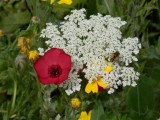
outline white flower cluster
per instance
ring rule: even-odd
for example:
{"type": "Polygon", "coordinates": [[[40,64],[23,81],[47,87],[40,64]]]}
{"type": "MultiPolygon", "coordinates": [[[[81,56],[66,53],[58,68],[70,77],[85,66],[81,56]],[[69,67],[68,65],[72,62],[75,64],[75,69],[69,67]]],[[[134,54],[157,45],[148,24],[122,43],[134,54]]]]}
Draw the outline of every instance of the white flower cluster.
{"type": "Polygon", "coordinates": [[[61,84],[60,86],[65,88],[68,95],[69,95],[76,91],[79,91],[81,86],[81,79],[77,73],[82,68],[86,79],[91,83],[93,79],[95,80],[98,76],[102,76],[104,81],[109,82],[108,91],[109,95],[114,92],[114,89],[117,89],[119,84],[124,86],[128,85],[131,86],[135,86],[136,84],[135,80],[138,80],[140,74],[136,72],[133,67],[130,67],[129,64],[133,62],[138,60],[135,55],[139,53],[139,49],[141,48],[141,44],[138,42],[138,38],[127,38],[123,39],[122,34],[119,28],[127,22],[121,20],[119,17],[114,18],[109,15],[103,16],[101,14],[95,15],[90,16],[90,19],[86,19],[85,8],[80,10],[71,10],[72,14],[65,17],[65,21],[58,26],[51,23],[46,23],[46,29],[43,29],[41,33],[41,37],[48,39],[44,42],[49,46],[47,50],[44,50],[43,48],[39,48],[40,55],[43,55],[48,49],[53,48],[60,48],[64,50],[67,54],[71,55],[72,59],[72,71],[70,72],[68,80],[61,84]],[[116,57],[120,57],[118,61],[113,61],[113,55],[117,52],[120,54],[116,57]],[[113,68],[110,72],[106,73],[104,70],[109,64],[113,68]],[[86,66],[84,69],[84,65],[86,66]]]}

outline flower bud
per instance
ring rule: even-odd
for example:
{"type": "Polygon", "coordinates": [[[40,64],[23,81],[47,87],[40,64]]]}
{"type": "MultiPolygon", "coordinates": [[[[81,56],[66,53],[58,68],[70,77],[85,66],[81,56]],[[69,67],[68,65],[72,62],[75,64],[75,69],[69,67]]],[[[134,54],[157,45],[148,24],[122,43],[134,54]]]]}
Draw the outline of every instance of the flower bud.
{"type": "Polygon", "coordinates": [[[80,100],[77,98],[72,98],[70,102],[71,107],[74,108],[79,108],[81,104],[80,100]]]}
{"type": "Polygon", "coordinates": [[[38,24],[40,23],[40,19],[36,16],[33,16],[31,19],[33,23],[38,24]]]}
{"type": "Polygon", "coordinates": [[[15,63],[17,67],[21,70],[24,68],[25,60],[25,56],[23,55],[18,55],[15,60],[15,63]]]}

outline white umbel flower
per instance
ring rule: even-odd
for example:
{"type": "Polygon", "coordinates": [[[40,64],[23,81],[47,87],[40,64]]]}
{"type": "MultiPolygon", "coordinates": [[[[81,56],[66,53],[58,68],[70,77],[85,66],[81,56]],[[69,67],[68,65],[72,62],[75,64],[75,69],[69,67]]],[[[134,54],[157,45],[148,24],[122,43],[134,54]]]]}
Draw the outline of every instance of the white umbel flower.
{"type": "Polygon", "coordinates": [[[81,81],[84,80],[77,75],[77,71],[82,70],[84,74],[85,80],[87,79],[89,83],[97,79],[98,76],[101,76],[105,82],[108,82],[108,93],[110,94],[114,92],[114,89],[117,89],[119,85],[127,86],[136,86],[136,81],[139,77],[139,73],[136,72],[133,67],[130,66],[130,63],[137,61],[136,55],[139,53],[139,49],[141,48],[141,44],[139,43],[138,38],[123,38],[120,30],[121,26],[125,25],[126,23],[125,21],[121,21],[119,17],[114,18],[109,15],[104,16],[100,14],[96,15],[91,15],[89,19],[87,19],[85,14],[86,10],[83,9],[79,10],[72,10],[71,15],[67,15],[64,19],[64,22],[61,22],[59,26],[48,23],[46,24],[46,28],[41,31],[41,37],[48,39],[45,42],[48,47],[45,51],[41,48],[39,48],[40,55],[43,55],[48,49],[53,48],[60,48],[64,50],[68,54],[72,57],[72,69],[67,80],[59,86],[64,88],[67,94],[69,95],[76,91],[80,91],[81,85],[81,81]],[[119,61],[114,61],[112,57],[115,52],[119,52],[119,61]],[[103,70],[110,64],[113,69],[107,73],[103,70]],[[83,68],[85,64],[86,68],[83,68]]]}

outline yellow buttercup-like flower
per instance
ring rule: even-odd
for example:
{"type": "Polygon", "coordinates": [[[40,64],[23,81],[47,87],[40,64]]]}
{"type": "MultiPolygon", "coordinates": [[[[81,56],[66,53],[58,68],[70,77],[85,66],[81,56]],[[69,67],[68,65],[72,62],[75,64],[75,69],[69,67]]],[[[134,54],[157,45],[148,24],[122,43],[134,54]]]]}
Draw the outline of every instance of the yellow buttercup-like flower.
{"type": "Polygon", "coordinates": [[[30,39],[25,37],[19,37],[18,40],[18,45],[17,45],[20,49],[20,53],[23,54],[28,52],[30,47],[30,39]]]}
{"type": "Polygon", "coordinates": [[[91,119],[91,115],[92,111],[89,111],[88,115],[86,111],[82,111],[78,120],[90,120],[91,119]]]}
{"type": "Polygon", "coordinates": [[[85,88],[85,92],[88,93],[90,93],[92,91],[94,93],[98,93],[98,86],[99,86],[105,89],[108,85],[108,83],[103,81],[102,81],[101,77],[98,77],[97,80],[93,80],[92,82],[87,84],[85,88]]]}
{"type": "Polygon", "coordinates": [[[37,51],[35,50],[31,51],[29,51],[29,60],[32,60],[33,61],[37,59],[39,55],[37,51]]]}
{"type": "Polygon", "coordinates": [[[71,107],[74,108],[79,108],[81,103],[79,99],[77,98],[72,98],[70,102],[71,107]]]}
{"type": "Polygon", "coordinates": [[[72,4],[72,0],[61,0],[57,3],[60,4],[64,4],[71,5],[72,4]]]}

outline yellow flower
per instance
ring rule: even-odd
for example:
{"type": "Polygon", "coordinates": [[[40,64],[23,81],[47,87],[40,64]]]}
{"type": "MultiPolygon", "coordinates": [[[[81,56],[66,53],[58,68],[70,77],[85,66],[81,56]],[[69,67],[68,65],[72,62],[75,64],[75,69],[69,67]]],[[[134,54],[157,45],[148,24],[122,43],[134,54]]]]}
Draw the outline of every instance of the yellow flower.
{"type": "Polygon", "coordinates": [[[3,35],[3,32],[4,31],[0,30],[0,39],[3,35]]]}
{"type": "Polygon", "coordinates": [[[112,67],[113,66],[109,65],[104,69],[105,70],[103,71],[108,73],[112,71],[112,67]]]}
{"type": "Polygon", "coordinates": [[[50,0],[50,4],[54,3],[54,0],[50,0]]]}
{"type": "Polygon", "coordinates": [[[77,98],[72,98],[70,102],[71,107],[75,108],[79,108],[81,103],[79,99],[77,98]]]}
{"type": "Polygon", "coordinates": [[[20,53],[23,54],[27,53],[29,51],[27,47],[21,47],[20,49],[20,53]]]}
{"type": "Polygon", "coordinates": [[[32,60],[33,61],[37,59],[39,55],[37,51],[35,50],[31,51],[29,51],[29,60],[32,60]]]}
{"type": "Polygon", "coordinates": [[[18,45],[16,46],[21,47],[27,46],[28,47],[30,43],[30,39],[25,37],[19,37],[18,40],[18,45]]]}
{"type": "Polygon", "coordinates": [[[17,45],[20,49],[20,53],[23,54],[29,51],[30,45],[29,46],[30,42],[30,39],[25,37],[19,37],[18,40],[18,45],[17,45]]]}
{"type": "Polygon", "coordinates": [[[69,5],[72,4],[72,0],[61,0],[57,3],[60,4],[65,4],[69,5]]]}
{"type": "Polygon", "coordinates": [[[98,77],[97,80],[93,80],[92,82],[87,84],[85,88],[85,92],[88,93],[90,93],[92,91],[94,93],[98,93],[98,86],[99,86],[105,89],[108,85],[108,83],[103,81],[102,81],[101,77],[98,77]]]}
{"type": "MultiPolygon", "coordinates": [[[[59,0],[58,3],[59,4],[64,4],[71,5],[72,4],[72,0],[59,0]]],[[[55,0],[50,0],[50,4],[53,4],[55,0]]],[[[46,0],[40,0],[43,1],[48,1],[46,0]]]]}
{"type": "Polygon", "coordinates": [[[86,111],[82,111],[78,120],[90,120],[91,119],[91,115],[92,111],[89,111],[88,115],[86,111]]]}

